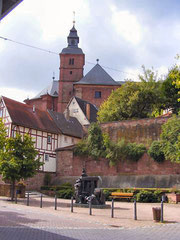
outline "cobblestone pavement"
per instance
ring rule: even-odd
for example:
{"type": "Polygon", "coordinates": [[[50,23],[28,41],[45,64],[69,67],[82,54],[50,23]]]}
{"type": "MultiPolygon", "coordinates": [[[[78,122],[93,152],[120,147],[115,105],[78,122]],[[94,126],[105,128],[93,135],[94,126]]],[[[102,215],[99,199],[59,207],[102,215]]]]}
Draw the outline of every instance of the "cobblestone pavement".
{"type": "MultiPolygon", "coordinates": [[[[93,210],[94,216],[88,216],[88,209],[74,209],[74,213],[71,213],[68,205],[66,201],[64,201],[61,207],[60,205],[57,211],[54,210],[52,205],[48,204],[46,208],[44,204],[42,209],[38,207],[39,203],[38,202],[34,202],[33,206],[27,206],[22,202],[16,205],[6,201],[5,199],[0,199],[0,240],[78,240],[122,240],[126,239],[129,240],[152,240],[160,239],[167,240],[180,240],[180,226],[179,215],[180,205],[169,205],[166,207],[172,220],[162,224],[160,223],[155,223],[150,219],[148,219],[147,213],[144,217],[144,222],[142,219],[141,212],[139,212],[139,217],[138,221],[134,221],[131,215],[127,216],[128,211],[131,211],[132,203],[120,203],[118,204],[124,208],[117,208],[116,218],[112,219],[104,214],[111,212],[110,209],[102,210],[93,210]],[[173,220],[175,219],[179,220],[176,222],[173,220]],[[122,211],[121,215],[117,214],[122,211]],[[175,216],[173,219],[173,213],[174,212],[175,216]]],[[[144,213],[152,207],[148,205],[141,205],[144,213]]],[[[151,213],[148,215],[152,215],[152,211],[151,213]]]]}

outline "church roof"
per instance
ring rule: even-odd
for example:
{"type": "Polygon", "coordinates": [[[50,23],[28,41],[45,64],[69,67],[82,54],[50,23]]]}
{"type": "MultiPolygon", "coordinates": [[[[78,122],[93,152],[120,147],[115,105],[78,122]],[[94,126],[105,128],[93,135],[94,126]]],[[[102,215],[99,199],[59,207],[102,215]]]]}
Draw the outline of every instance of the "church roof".
{"type": "Polygon", "coordinates": [[[69,117],[69,119],[67,120],[64,115],[63,113],[53,112],[55,111],[48,110],[49,113],[57,126],[61,131],[63,134],[80,138],[84,137],[83,136],[83,130],[82,126],[79,122],[75,117],[69,117]]]}
{"type": "Polygon", "coordinates": [[[36,99],[41,98],[42,95],[50,94],[49,95],[54,97],[58,97],[59,86],[58,83],[59,85],[58,81],[54,80],[53,79],[52,83],[45,88],[33,98],[31,99],[36,99]]]}
{"type": "Polygon", "coordinates": [[[79,105],[85,116],[87,116],[86,109],[87,109],[86,107],[88,103],[90,106],[90,119],[88,119],[90,123],[98,121],[97,120],[97,114],[98,110],[95,105],[94,105],[91,103],[81,99],[77,97],[75,97],[75,98],[79,105]]]}
{"type": "Polygon", "coordinates": [[[96,85],[119,85],[103,68],[98,64],[96,64],[81,80],[73,84],[75,84],[75,85],[79,84],[96,85]]]}

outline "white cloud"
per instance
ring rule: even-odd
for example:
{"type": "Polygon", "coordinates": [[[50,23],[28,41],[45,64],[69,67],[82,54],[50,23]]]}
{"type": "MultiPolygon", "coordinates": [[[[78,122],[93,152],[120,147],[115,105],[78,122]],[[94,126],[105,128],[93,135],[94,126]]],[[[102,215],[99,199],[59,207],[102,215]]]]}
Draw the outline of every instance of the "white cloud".
{"type": "Polygon", "coordinates": [[[168,71],[168,68],[165,66],[161,66],[157,68],[158,75],[160,78],[165,76],[163,75],[167,75],[168,71]]]}
{"type": "Polygon", "coordinates": [[[0,96],[5,96],[14,100],[22,102],[29,97],[30,98],[34,97],[36,94],[35,92],[22,90],[15,88],[0,88],[0,96]]]}
{"type": "Polygon", "coordinates": [[[75,11],[76,15],[75,20],[76,18],[76,22],[79,22],[79,18],[83,19],[88,17],[89,14],[88,3],[82,0],[71,1],[71,0],[62,1],[58,0],[53,0],[53,4],[51,0],[38,0],[37,4],[37,0],[34,0],[34,4],[36,7],[36,11],[37,13],[37,8],[41,13],[39,17],[39,14],[36,15],[37,17],[42,30],[42,36],[43,40],[49,41],[53,41],[57,39],[57,37],[67,38],[67,33],[72,26],[73,18],[73,11],[75,11]]]}
{"type": "Polygon", "coordinates": [[[124,78],[125,80],[128,79],[135,81],[139,81],[138,75],[139,76],[141,73],[142,75],[142,69],[132,68],[125,68],[124,71],[124,78]]]}
{"type": "Polygon", "coordinates": [[[141,42],[143,35],[142,31],[142,27],[138,21],[137,17],[129,12],[128,10],[120,11],[113,5],[112,7],[111,5],[112,17],[112,24],[114,25],[116,32],[126,40],[135,45],[139,44],[141,42]]]}

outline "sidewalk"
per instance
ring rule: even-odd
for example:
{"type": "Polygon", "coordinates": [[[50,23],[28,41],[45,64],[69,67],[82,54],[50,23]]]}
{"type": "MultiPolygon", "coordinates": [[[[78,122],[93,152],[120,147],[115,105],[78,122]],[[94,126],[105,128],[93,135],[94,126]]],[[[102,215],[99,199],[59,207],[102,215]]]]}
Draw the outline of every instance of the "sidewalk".
{"type": "MultiPolygon", "coordinates": [[[[137,203],[137,221],[134,220],[134,204],[125,202],[115,202],[114,217],[115,218],[111,218],[111,209],[92,209],[92,215],[89,215],[89,208],[84,208],[74,207],[73,214],[71,211],[70,204],[71,200],[59,199],[57,201],[57,210],[54,209],[54,198],[43,196],[43,201],[42,208],[40,208],[40,196],[30,196],[29,206],[27,206],[27,199],[18,199],[18,203],[16,204],[9,201],[4,197],[0,197],[0,208],[5,207],[16,208],[20,213],[27,209],[34,214],[33,216],[43,213],[50,217],[52,215],[57,217],[57,222],[52,223],[58,227],[64,226],[62,222],[58,220],[58,218],[71,220],[74,227],[85,227],[90,228],[95,225],[98,228],[133,228],[149,226],[156,226],[168,224],[173,223],[180,223],[180,204],[164,204],[164,219],[165,223],[157,223],[153,221],[152,207],[160,207],[160,203],[137,203]]],[[[41,227],[47,227],[42,220],[41,227]]],[[[111,205],[111,202],[106,202],[106,204],[111,205]]]]}

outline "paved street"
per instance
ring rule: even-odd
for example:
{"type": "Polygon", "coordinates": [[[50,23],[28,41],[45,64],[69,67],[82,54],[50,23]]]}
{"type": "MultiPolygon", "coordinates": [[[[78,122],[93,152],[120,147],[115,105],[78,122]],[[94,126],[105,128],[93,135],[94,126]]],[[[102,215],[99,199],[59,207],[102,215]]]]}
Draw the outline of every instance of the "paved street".
{"type": "Polygon", "coordinates": [[[158,204],[138,204],[138,221],[133,220],[133,203],[115,203],[116,207],[115,212],[115,218],[110,218],[110,209],[93,209],[93,216],[89,215],[88,209],[82,208],[74,208],[74,213],[70,213],[69,200],[58,200],[58,208],[55,212],[53,204],[53,199],[48,198],[44,200],[43,208],[39,208],[39,199],[34,199],[30,201],[30,207],[26,206],[26,201],[21,200],[18,204],[16,204],[9,202],[4,198],[0,198],[0,240],[47,240],[73,240],[77,239],[81,240],[119,240],[123,239],[144,240],[158,239],[169,240],[180,240],[180,204],[169,204],[165,205],[165,223],[155,223],[152,219],[152,206],[158,206],[158,204]]]}

